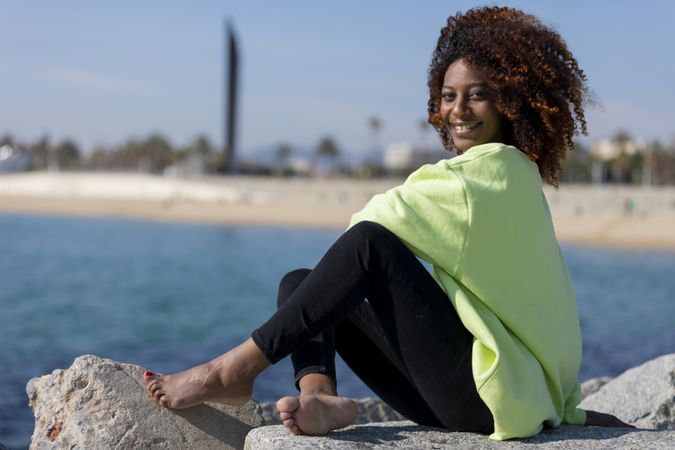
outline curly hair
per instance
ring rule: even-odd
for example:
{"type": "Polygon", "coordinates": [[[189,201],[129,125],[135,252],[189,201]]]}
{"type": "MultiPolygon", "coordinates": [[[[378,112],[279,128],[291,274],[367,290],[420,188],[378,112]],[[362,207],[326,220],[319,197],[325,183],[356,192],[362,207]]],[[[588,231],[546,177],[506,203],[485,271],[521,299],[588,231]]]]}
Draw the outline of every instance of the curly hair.
{"type": "Polygon", "coordinates": [[[485,76],[497,109],[506,119],[505,142],[518,148],[537,164],[543,180],[556,187],[562,172],[561,163],[567,152],[574,147],[573,137],[580,133],[587,134],[584,105],[589,96],[584,73],[558,33],[542,24],[538,18],[513,8],[501,7],[480,7],[448,17],[446,25],[441,31],[430,65],[428,79],[429,94],[428,107],[428,121],[438,132],[445,148],[452,151],[453,143],[447,126],[440,114],[441,92],[446,70],[455,60],[462,59],[485,76]]]}

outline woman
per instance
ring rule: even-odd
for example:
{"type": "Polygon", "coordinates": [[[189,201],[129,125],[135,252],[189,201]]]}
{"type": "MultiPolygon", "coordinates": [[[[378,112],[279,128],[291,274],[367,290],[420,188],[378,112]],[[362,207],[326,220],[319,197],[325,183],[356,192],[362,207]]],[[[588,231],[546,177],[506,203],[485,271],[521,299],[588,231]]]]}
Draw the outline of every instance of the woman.
{"type": "Polygon", "coordinates": [[[486,7],[451,16],[441,32],[429,71],[429,122],[436,128],[446,148],[456,150],[460,156],[418,169],[404,184],[374,198],[352,218],[350,227],[333,245],[314,269],[290,272],[280,283],[278,311],[244,343],[210,362],[171,376],[146,375],[148,393],[155,401],[168,408],[185,408],[208,400],[237,404],[250,400],[255,377],[269,365],[291,354],[300,396],[281,398],[276,405],[284,424],[293,434],[321,434],[351,424],[357,415],[354,401],[337,396],[334,361],[336,349],[359,377],[391,407],[417,423],[455,430],[485,433],[495,440],[531,436],[562,423],[628,427],[614,416],[577,409],[581,390],[576,379],[581,359],[581,340],[574,296],[567,269],[556,240],[541,182],[557,185],[563,159],[577,131],[587,132],[582,103],[586,95],[585,76],[560,37],[536,18],[511,8],[486,7]],[[433,275],[428,274],[416,256],[433,264],[433,275]]]}

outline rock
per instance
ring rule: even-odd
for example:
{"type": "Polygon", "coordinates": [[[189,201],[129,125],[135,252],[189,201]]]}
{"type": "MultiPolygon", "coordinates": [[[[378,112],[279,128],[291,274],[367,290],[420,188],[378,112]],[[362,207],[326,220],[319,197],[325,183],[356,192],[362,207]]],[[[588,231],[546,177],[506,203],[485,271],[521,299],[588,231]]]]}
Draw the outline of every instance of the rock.
{"type": "MultiPolygon", "coordinates": [[[[675,354],[668,354],[628,370],[582,401],[580,407],[584,409],[606,412],[615,415],[621,419],[641,428],[664,429],[675,430],[675,354]]],[[[675,442],[671,445],[675,448],[675,442]]]]}
{"type": "Polygon", "coordinates": [[[404,421],[405,418],[381,400],[377,398],[368,397],[363,399],[357,400],[358,414],[355,424],[365,424],[377,422],[404,421]]]}
{"type": "MultiPolygon", "coordinates": [[[[380,399],[371,397],[367,397],[362,399],[355,399],[358,407],[358,415],[355,424],[364,424],[377,422],[400,421],[406,419],[395,411],[380,399]]],[[[281,421],[276,410],[275,403],[264,403],[260,404],[265,425],[280,425],[281,421]]]]}
{"type": "Polygon", "coordinates": [[[590,379],[581,384],[581,391],[582,399],[584,399],[597,391],[610,381],[612,380],[612,377],[599,377],[590,379]]]}
{"type": "Polygon", "coordinates": [[[591,427],[563,425],[555,429],[547,429],[532,438],[499,442],[490,440],[487,436],[471,433],[453,433],[440,429],[420,426],[408,421],[373,423],[365,425],[355,425],[332,432],[323,437],[303,436],[292,436],[283,426],[269,426],[253,429],[246,438],[245,450],[302,449],[373,449],[396,448],[421,449],[546,449],[664,449],[672,450],[675,446],[674,406],[675,394],[675,354],[670,354],[653,360],[627,371],[615,379],[605,377],[589,380],[582,387],[582,395],[586,396],[580,406],[585,409],[608,412],[641,428],[656,428],[657,430],[591,427]]]}
{"type": "Polygon", "coordinates": [[[318,449],[339,450],[343,449],[355,450],[400,448],[405,449],[519,449],[523,450],[542,449],[563,449],[567,450],[588,449],[633,449],[672,450],[675,439],[675,431],[636,430],[623,428],[605,428],[564,425],[555,429],[545,430],[537,436],[528,439],[497,442],[479,434],[450,432],[435,428],[417,426],[413,422],[403,421],[356,425],[332,432],[322,437],[292,435],[282,426],[268,426],[254,429],[247,435],[244,449],[249,450],[313,450],[318,449]]]}
{"type": "MultiPolygon", "coordinates": [[[[400,421],[404,421],[405,417],[402,416],[381,400],[373,397],[368,397],[361,399],[353,399],[357,402],[358,408],[358,415],[355,424],[363,424],[379,422],[400,421]]],[[[590,379],[581,384],[582,394],[582,398],[585,398],[596,392],[606,384],[613,379],[605,376],[590,379]]],[[[265,426],[266,425],[280,425],[281,422],[276,411],[275,402],[260,403],[265,426]]]]}
{"type": "MultiPolygon", "coordinates": [[[[396,448],[421,449],[528,449],[626,449],[630,448],[675,449],[675,353],[656,359],[628,371],[613,380],[595,379],[584,383],[584,392],[593,392],[581,403],[582,408],[608,412],[638,426],[657,430],[587,427],[566,425],[544,431],[537,436],[527,439],[495,442],[480,434],[447,432],[441,429],[420,426],[408,421],[388,421],[401,417],[379,400],[371,398],[359,400],[359,421],[376,423],[357,424],[321,437],[293,436],[282,426],[260,426],[264,423],[260,407],[252,401],[240,407],[207,404],[176,411],[161,407],[147,398],[142,380],[143,368],[87,355],[77,358],[71,368],[28,381],[27,391],[36,419],[31,449],[87,449],[128,448],[171,449],[175,448],[202,449],[246,448],[251,450],[262,449],[373,449],[396,448]]],[[[268,404],[265,411],[269,421],[276,420],[272,413],[273,404],[268,404]]]]}
{"type": "Polygon", "coordinates": [[[139,449],[198,449],[202,448],[217,449],[242,448],[246,434],[254,427],[260,426],[263,422],[259,406],[252,401],[239,407],[229,407],[210,403],[183,410],[171,410],[161,407],[147,397],[142,379],[145,369],[134,365],[124,364],[90,355],[85,355],[77,358],[68,370],[56,370],[51,374],[30,380],[26,388],[35,417],[35,426],[30,449],[139,449]]]}
{"type": "Polygon", "coordinates": [[[272,425],[280,425],[281,421],[276,411],[275,402],[265,402],[260,404],[261,412],[263,419],[263,423],[265,426],[272,425]]]}

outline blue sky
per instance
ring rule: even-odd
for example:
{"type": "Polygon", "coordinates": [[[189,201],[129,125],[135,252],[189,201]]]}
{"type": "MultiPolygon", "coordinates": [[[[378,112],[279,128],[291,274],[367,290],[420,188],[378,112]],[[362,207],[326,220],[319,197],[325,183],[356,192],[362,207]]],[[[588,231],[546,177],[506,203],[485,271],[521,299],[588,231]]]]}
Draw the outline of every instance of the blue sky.
{"type": "MultiPolygon", "coordinates": [[[[242,53],[242,85],[239,147],[245,152],[282,142],[312,148],[324,134],[333,136],[344,151],[358,153],[371,146],[368,117],[375,115],[383,122],[380,142],[420,142],[419,122],[426,115],[426,70],[435,40],[448,15],[486,3],[466,1],[295,1],[107,2],[75,1],[0,1],[0,135],[10,131],[18,139],[33,140],[47,132],[53,140],[72,137],[88,152],[95,144],[116,145],[131,137],[141,137],[160,131],[176,145],[186,144],[199,134],[206,134],[216,145],[222,145],[222,25],[226,18],[233,22],[238,34],[242,53]]],[[[638,138],[671,142],[675,137],[675,2],[669,1],[510,1],[498,3],[515,6],[536,15],[560,32],[578,59],[603,107],[589,110],[590,140],[607,137],[622,127],[638,138]]]]}

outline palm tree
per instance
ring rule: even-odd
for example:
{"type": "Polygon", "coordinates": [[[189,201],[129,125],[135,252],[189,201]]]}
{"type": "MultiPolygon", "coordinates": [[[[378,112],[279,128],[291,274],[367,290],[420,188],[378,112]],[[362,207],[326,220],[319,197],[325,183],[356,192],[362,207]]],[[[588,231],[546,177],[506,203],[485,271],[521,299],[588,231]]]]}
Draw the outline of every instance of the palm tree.
{"type": "Polygon", "coordinates": [[[55,149],[55,154],[56,162],[59,168],[72,168],[78,165],[80,158],[80,151],[76,143],[68,139],[60,143],[55,149]]]}
{"type": "Polygon", "coordinates": [[[339,154],[339,150],[336,145],[333,139],[329,136],[324,136],[320,141],[315,151],[317,158],[326,158],[334,162],[339,154]]]}
{"type": "Polygon", "coordinates": [[[12,137],[11,134],[7,133],[1,137],[0,140],[0,146],[9,145],[10,147],[14,146],[14,142],[12,137]]]}
{"type": "Polygon", "coordinates": [[[281,143],[277,146],[276,153],[277,160],[280,165],[285,165],[292,152],[291,147],[286,143],[281,143]]]}
{"type": "Polygon", "coordinates": [[[623,183],[629,181],[629,170],[633,157],[632,152],[629,151],[629,144],[631,144],[632,140],[631,136],[624,130],[620,130],[613,136],[612,140],[618,151],[615,157],[609,161],[614,182],[623,183]]]}
{"type": "Polygon", "coordinates": [[[369,117],[368,122],[369,127],[374,134],[376,134],[382,128],[382,124],[380,119],[376,116],[373,116],[369,117]]]}
{"type": "Polygon", "coordinates": [[[428,151],[430,150],[428,142],[428,134],[430,128],[429,124],[426,119],[420,119],[418,122],[419,132],[420,130],[420,136],[421,140],[420,145],[422,151],[428,151]]]}
{"type": "Polygon", "coordinates": [[[368,119],[368,125],[371,132],[371,150],[374,154],[378,149],[379,134],[382,128],[382,123],[380,119],[376,116],[370,116],[368,119]]]}
{"type": "Polygon", "coordinates": [[[292,173],[289,169],[289,160],[292,150],[289,144],[283,142],[279,143],[276,149],[276,162],[277,162],[275,170],[278,174],[282,175],[292,173]]]}
{"type": "Polygon", "coordinates": [[[209,139],[204,135],[199,135],[195,140],[193,144],[193,148],[195,152],[199,155],[204,157],[209,156],[214,153],[214,149],[209,139]]]}

